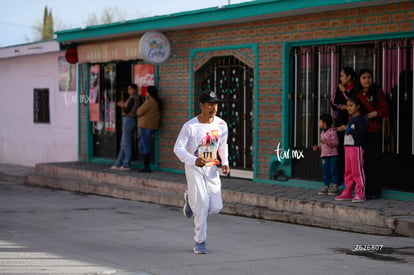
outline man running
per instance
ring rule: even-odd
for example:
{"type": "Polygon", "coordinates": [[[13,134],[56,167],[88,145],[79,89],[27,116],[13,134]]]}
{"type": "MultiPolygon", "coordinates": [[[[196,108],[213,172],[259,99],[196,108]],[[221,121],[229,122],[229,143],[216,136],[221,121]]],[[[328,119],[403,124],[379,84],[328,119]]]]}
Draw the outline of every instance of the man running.
{"type": "Polygon", "coordinates": [[[194,217],[194,238],[195,244],[193,249],[195,254],[205,254],[208,252],[205,244],[207,232],[207,218],[209,214],[217,214],[223,208],[221,193],[221,182],[217,166],[220,162],[218,156],[220,157],[222,168],[222,172],[226,175],[230,173],[228,161],[228,148],[227,144],[228,130],[227,123],[221,118],[216,116],[219,100],[215,92],[207,90],[201,93],[199,98],[201,113],[184,124],[179,134],[174,147],[174,152],[177,156],[185,165],[185,171],[188,189],[184,195],[185,201],[184,210],[184,215],[188,218],[194,217]]]}

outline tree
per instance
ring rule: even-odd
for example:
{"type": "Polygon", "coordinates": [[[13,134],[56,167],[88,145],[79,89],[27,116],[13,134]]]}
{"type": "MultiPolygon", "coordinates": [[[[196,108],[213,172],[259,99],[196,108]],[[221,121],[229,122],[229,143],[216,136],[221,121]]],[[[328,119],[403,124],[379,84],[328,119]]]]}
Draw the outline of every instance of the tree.
{"type": "Polygon", "coordinates": [[[41,38],[42,40],[46,40],[53,39],[54,35],[53,32],[54,32],[53,21],[52,11],[50,9],[49,12],[47,6],[45,6],[44,12],[42,29],[41,34],[41,38]]]}
{"type": "Polygon", "coordinates": [[[102,24],[106,24],[119,21],[124,21],[126,16],[125,17],[125,12],[121,12],[118,8],[114,7],[105,7],[102,11],[102,12],[99,18],[97,14],[93,13],[94,14],[89,14],[86,24],[88,26],[90,26],[102,24]]]}
{"type": "MultiPolygon", "coordinates": [[[[116,7],[105,7],[101,12],[100,16],[96,13],[89,14],[86,22],[86,26],[91,26],[103,24],[107,24],[115,22],[121,22],[126,20],[126,12],[120,10],[116,7]]],[[[139,12],[136,12],[136,18],[143,18],[149,16],[145,13],[141,12],[137,11],[139,12]]]]}
{"type": "MultiPolygon", "coordinates": [[[[65,25],[57,18],[53,18],[52,11],[45,6],[43,18],[43,21],[38,20],[33,27],[34,31],[34,38],[25,37],[27,42],[34,41],[48,40],[54,38],[54,30],[62,30],[67,29],[73,27],[65,25]]],[[[95,13],[89,15],[85,25],[90,26],[102,24],[108,24],[108,23],[125,21],[126,17],[126,11],[122,12],[116,7],[107,7],[102,10],[100,17],[95,13]]],[[[144,13],[137,12],[137,18],[146,17],[144,13]]]]}
{"type": "Polygon", "coordinates": [[[37,21],[32,28],[33,28],[34,32],[34,34],[32,38],[28,37],[24,37],[27,42],[53,39],[54,37],[54,30],[59,30],[66,29],[70,27],[65,25],[58,19],[53,17],[52,13],[53,12],[46,7],[48,6],[45,6],[43,18],[43,20],[38,19],[37,21]]]}
{"type": "Polygon", "coordinates": [[[32,39],[28,37],[26,37],[26,41],[34,41],[49,40],[54,38],[54,22],[57,21],[53,19],[52,11],[48,9],[46,5],[44,9],[43,21],[38,20],[36,24],[33,26],[34,32],[34,38],[32,39]]]}

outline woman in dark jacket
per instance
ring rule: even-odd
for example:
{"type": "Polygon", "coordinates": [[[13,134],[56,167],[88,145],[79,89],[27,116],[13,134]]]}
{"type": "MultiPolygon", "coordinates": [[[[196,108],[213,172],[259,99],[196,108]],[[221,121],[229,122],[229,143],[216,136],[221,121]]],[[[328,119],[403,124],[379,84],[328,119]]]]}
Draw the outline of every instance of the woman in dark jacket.
{"type": "Polygon", "coordinates": [[[359,98],[366,112],[367,122],[367,131],[365,151],[364,155],[365,159],[366,189],[366,195],[367,199],[373,199],[380,198],[384,179],[384,165],[382,153],[382,119],[388,116],[389,110],[385,94],[373,81],[373,73],[368,69],[362,69],[359,73],[358,91],[355,96],[359,98]]]}

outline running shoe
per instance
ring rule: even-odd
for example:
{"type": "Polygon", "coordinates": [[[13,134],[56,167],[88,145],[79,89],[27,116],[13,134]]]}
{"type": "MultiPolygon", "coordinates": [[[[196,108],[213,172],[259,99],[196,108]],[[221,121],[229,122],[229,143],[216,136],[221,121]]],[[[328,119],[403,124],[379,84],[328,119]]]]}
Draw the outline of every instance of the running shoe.
{"type": "Polygon", "coordinates": [[[193,250],[195,254],[207,254],[208,252],[205,245],[205,242],[198,243],[196,242],[194,246],[193,250]]]}

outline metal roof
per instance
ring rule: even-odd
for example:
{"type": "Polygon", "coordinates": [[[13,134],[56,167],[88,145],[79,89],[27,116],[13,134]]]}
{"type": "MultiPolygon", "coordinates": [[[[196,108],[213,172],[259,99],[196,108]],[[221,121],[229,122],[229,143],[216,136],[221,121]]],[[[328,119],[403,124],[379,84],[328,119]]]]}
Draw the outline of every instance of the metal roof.
{"type": "Polygon", "coordinates": [[[397,2],[407,2],[413,0],[304,0],[259,0],[254,1],[190,11],[144,18],[88,27],[57,31],[57,41],[66,44],[78,42],[94,41],[104,39],[114,39],[120,37],[130,36],[152,30],[163,31],[190,29],[234,23],[240,23],[279,17],[292,16],[345,9],[374,6],[386,4],[394,4],[397,2]]]}
{"type": "Polygon", "coordinates": [[[60,46],[57,41],[53,39],[54,40],[49,40],[33,42],[24,44],[9,46],[0,48],[0,59],[7,58],[29,55],[43,54],[52,52],[56,52],[60,51],[60,46]]]}

